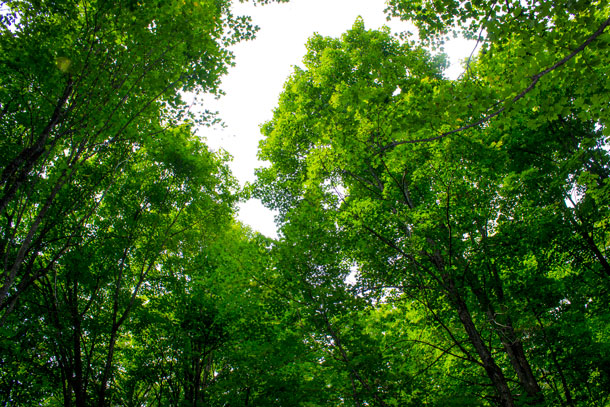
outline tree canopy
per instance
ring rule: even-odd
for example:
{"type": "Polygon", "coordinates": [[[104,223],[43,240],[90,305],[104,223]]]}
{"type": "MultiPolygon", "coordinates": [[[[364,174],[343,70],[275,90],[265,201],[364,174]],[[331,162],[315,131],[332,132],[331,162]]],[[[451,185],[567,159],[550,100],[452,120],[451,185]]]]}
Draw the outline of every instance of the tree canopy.
{"type": "Polygon", "coordinates": [[[610,267],[610,156],[608,142],[610,9],[606,1],[387,1],[387,15],[414,22],[419,36],[367,28],[361,18],[339,38],[312,35],[303,62],[288,78],[271,120],[263,124],[259,156],[270,164],[257,170],[257,183],[242,189],[227,168],[228,155],[210,150],[193,130],[218,122],[214,113],[193,114],[183,94],[221,94],[220,79],[233,63],[230,45],[254,37],[256,30],[247,16],[232,15],[230,0],[130,1],[16,1],[3,2],[0,25],[0,403],[9,406],[420,406],[606,406],[610,401],[610,267]],[[236,204],[252,195],[278,212],[279,239],[265,238],[235,220],[236,204]],[[451,34],[473,38],[478,44],[457,80],[445,77],[446,58],[438,52],[451,34]]]}

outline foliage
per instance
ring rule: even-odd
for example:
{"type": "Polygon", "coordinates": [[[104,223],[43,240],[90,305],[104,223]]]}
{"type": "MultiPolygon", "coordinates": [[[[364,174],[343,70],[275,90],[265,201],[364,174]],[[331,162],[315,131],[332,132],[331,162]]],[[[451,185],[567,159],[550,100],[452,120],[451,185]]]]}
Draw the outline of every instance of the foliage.
{"type": "MultiPolygon", "coordinates": [[[[389,288],[399,304],[410,304],[433,321],[431,339],[420,342],[448,363],[433,380],[445,381],[453,363],[472,375],[465,388],[455,378],[449,385],[465,398],[456,403],[512,405],[577,404],[603,403],[607,395],[584,390],[603,387],[609,376],[593,361],[605,361],[606,339],[593,343],[593,357],[584,357],[583,364],[595,363],[586,370],[560,362],[584,335],[596,334],[582,324],[577,331],[562,325],[577,308],[580,315],[591,306],[576,292],[582,289],[593,303],[605,303],[608,276],[605,223],[609,213],[596,191],[605,190],[609,156],[605,147],[605,111],[576,101],[574,94],[597,94],[599,88],[578,81],[573,75],[583,68],[575,62],[537,84],[517,98],[513,97],[512,79],[500,84],[497,78],[513,64],[530,63],[532,75],[556,56],[547,48],[527,58],[519,41],[488,44],[487,52],[471,63],[468,77],[456,82],[442,78],[442,64],[421,50],[395,40],[386,32],[367,31],[359,20],[340,40],[315,36],[309,41],[304,70],[297,68],[286,86],[272,120],[264,125],[261,158],[271,161],[271,167],[259,169],[259,195],[268,206],[278,209],[287,242],[296,218],[306,218],[341,241],[340,249],[343,260],[354,265],[360,276],[358,285],[367,295],[386,303],[389,288]],[[332,219],[322,224],[311,215],[321,209],[332,219]],[[560,329],[562,340],[551,341],[547,333],[560,329]],[[507,104],[496,112],[493,105],[507,104]]],[[[369,394],[368,404],[388,405],[401,397],[398,385],[386,401],[369,394]]],[[[447,406],[451,397],[436,393],[439,398],[425,402],[447,406]]],[[[602,37],[591,49],[600,50],[600,61],[608,56],[599,49],[602,37]]],[[[604,317],[603,312],[588,316],[589,322],[604,317]]],[[[408,319],[404,331],[418,330],[408,319]]]]}
{"type": "Polygon", "coordinates": [[[388,1],[387,13],[416,23],[421,41],[417,43],[384,30],[367,30],[360,18],[341,38],[311,37],[303,63],[288,79],[272,119],[263,125],[260,157],[271,164],[259,170],[253,194],[279,213],[280,239],[273,240],[254,233],[234,220],[236,203],[245,196],[228,170],[226,154],[213,152],[193,134],[195,126],[217,121],[211,111],[196,117],[182,98],[183,92],[221,94],[219,80],[233,62],[228,46],[255,35],[249,17],[233,16],[229,0],[177,1],[19,1],[4,2],[0,21],[0,253],[3,263],[0,288],[0,401],[3,405],[86,406],[572,406],[607,405],[610,396],[609,229],[608,74],[608,4],[604,1],[388,1]],[[476,39],[482,50],[466,62],[464,75],[454,81],[444,77],[445,56],[434,56],[422,46],[440,47],[450,32],[476,39]]]}

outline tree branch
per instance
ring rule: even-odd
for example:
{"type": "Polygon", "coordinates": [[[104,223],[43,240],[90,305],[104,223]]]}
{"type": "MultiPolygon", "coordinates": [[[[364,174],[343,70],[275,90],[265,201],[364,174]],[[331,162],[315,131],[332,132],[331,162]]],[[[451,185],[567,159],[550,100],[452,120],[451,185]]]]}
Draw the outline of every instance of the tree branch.
{"type": "MultiPolygon", "coordinates": [[[[511,104],[521,99],[534,88],[541,78],[551,72],[565,64],[588,46],[592,42],[603,33],[606,28],[610,25],[610,18],[607,18],[597,30],[578,47],[569,54],[551,66],[540,72],[532,76],[530,84],[518,94],[510,100],[511,104]]],[[[461,132],[485,123],[504,112],[508,106],[506,104],[502,107],[477,121],[447,132],[445,132],[437,136],[419,139],[394,141],[386,145],[381,147],[380,152],[383,152],[387,150],[403,144],[411,144],[429,142],[442,139],[450,135],[461,132]]]]}

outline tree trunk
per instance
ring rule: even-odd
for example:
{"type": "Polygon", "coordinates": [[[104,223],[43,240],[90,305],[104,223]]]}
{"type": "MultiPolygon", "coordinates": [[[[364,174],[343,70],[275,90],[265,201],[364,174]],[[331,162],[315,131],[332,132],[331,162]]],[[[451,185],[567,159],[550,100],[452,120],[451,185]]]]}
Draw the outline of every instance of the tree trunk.
{"type": "Polygon", "coordinates": [[[514,407],[514,401],[506,380],[500,367],[496,364],[490,351],[485,345],[476,327],[468,310],[467,306],[456,291],[450,294],[457,309],[458,315],[467,333],[471,343],[474,347],[488,376],[492,383],[499,398],[500,405],[503,407],[514,407]]]}
{"type": "Polygon", "coordinates": [[[492,271],[492,284],[501,305],[503,309],[501,314],[496,312],[493,304],[488,295],[481,286],[476,276],[469,276],[470,285],[472,290],[486,314],[491,328],[498,336],[508,356],[510,362],[517,375],[521,386],[528,396],[531,403],[535,405],[544,401],[543,393],[534,376],[530,365],[525,354],[522,343],[516,334],[505,303],[505,299],[498,273],[494,268],[492,271]],[[501,315],[504,315],[499,322],[501,315]]]}
{"type": "Polygon", "coordinates": [[[443,283],[450,301],[457,311],[460,320],[468,336],[470,341],[478,355],[483,366],[496,392],[499,399],[499,404],[503,407],[514,407],[514,400],[506,379],[501,369],[496,363],[491,352],[486,346],[482,338],[473,321],[467,305],[460,294],[454,279],[445,269],[443,259],[438,251],[434,255],[429,256],[434,265],[441,274],[443,283]]]}
{"type": "Polygon", "coordinates": [[[44,152],[48,139],[56,125],[63,120],[64,112],[64,107],[72,94],[73,88],[73,80],[69,79],[50,119],[49,122],[33,145],[25,149],[7,165],[0,176],[0,187],[3,187],[2,194],[0,198],[0,213],[2,213],[16,192],[23,183],[27,181],[27,177],[30,172],[40,157],[44,152]]]}

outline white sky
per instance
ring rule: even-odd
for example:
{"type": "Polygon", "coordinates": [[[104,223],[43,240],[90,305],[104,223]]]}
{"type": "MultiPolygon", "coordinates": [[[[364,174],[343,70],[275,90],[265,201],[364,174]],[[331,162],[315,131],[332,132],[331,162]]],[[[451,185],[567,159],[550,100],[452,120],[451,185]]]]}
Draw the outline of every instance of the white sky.
{"type": "MultiPolygon", "coordinates": [[[[325,36],[337,37],[349,29],[359,16],[363,18],[366,28],[375,29],[387,24],[393,32],[408,30],[407,24],[399,21],[388,22],[384,13],[385,0],[290,0],[289,3],[254,7],[251,3],[237,3],[234,7],[235,15],[251,15],[254,23],[260,27],[255,40],[241,43],[233,47],[236,65],[223,80],[222,88],[227,94],[217,101],[206,98],[204,108],[220,112],[220,117],[227,125],[226,129],[214,128],[199,129],[199,135],[205,137],[211,149],[224,149],[233,156],[232,171],[241,184],[254,181],[254,169],[263,165],[256,157],[260,136],[259,125],[272,118],[272,112],[277,103],[285,81],[292,72],[294,65],[299,65],[306,51],[305,45],[308,38],[315,32],[325,36]]],[[[271,237],[277,237],[272,212],[264,208],[259,201],[252,200],[240,206],[239,219],[261,233],[271,237]]],[[[472,50],[472,45],[460,43],[447,48],[453,64],[449,77],[455,77],[460,73],[459,60],[466,58],[472,50]]]]}

